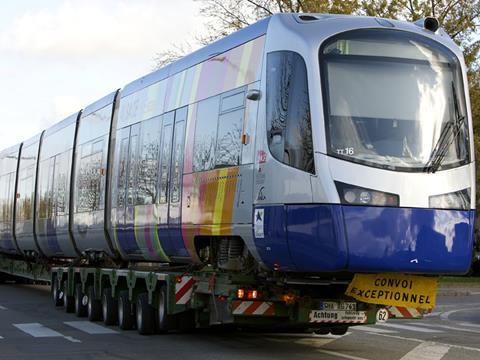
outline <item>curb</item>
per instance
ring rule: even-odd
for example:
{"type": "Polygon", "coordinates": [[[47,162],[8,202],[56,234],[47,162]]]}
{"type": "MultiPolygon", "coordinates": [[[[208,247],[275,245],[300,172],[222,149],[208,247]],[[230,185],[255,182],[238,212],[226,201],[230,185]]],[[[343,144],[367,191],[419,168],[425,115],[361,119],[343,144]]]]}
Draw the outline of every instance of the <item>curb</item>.
{"type": "Polygon", "coordinates": [[[476,291],[462,290],[454,290],[456,289],[449,290],[445,289],[442,289],[438,290],[437,295],[438,297],[455,296],[469,296],[480,295],[480,289],[476,289],[476,291]]]}

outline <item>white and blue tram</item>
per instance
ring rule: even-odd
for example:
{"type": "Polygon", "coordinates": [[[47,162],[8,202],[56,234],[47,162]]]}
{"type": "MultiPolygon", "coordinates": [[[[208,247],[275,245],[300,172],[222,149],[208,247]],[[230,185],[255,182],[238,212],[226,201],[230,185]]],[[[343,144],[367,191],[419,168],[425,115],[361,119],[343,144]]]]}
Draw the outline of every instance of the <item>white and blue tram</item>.
{"type": "Polygon", "coordinates": [[[69,259],[85,255],[135,262],[199,263],[210,260],[213,253],[220,268],[240,270],[253,259],[264,269],[292,272],[317,273],[358,272],[465,273],[471,265],[475,211],[475,184],[473,134],[465,66],[461,50],[432,19],[417,24],[376,18],[312,14],[277,14],[231,35],[123,87],[33,138],[0,153],[0,253],[33,258],[69,259]]]}

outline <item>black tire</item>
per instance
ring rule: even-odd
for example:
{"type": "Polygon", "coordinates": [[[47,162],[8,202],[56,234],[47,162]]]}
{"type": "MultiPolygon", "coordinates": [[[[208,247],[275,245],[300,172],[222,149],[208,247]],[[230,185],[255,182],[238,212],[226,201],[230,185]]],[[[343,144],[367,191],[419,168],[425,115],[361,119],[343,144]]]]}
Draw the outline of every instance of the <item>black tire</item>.
{"type": "Polygon", "coordinates": [[[135,316],[132,308],[132,304],[129,299],[129,292],[126,290],[119,292],[118,303],[118,317],[119,327],[123,330],[132,330],[135,326],[135,316]]]}
{"type": "Polygon", "coordinates": [[[51,287],[51,293],[54,305],[57,307],[59,307],[63,305],[63,293],[61,290],[57,280],[56,277],[55,277],[52,282],[51,287]]]}
{"type": "Polygon", "coordinates": [[[334,335],[344,335],[346,334],[348,330],[348,326],[336,326],[338,327],[333,327],[331,330],[331,334],[334,335]]]}
{"type": "Polygon", "coordinates": [[[102,307],[101,300],[97,299],[96,296],[94,287],[93,285],[89,287],[88,292],[88,302],[87,309],[88,317],[89,321],[101,321],[102,319],[102,307]]]}
{"type": "Polygon", "coordinates": [[[136,313],[137,331],[142,335],[152,335],[155,331],[155,319],[156,315],[155,312],[155,308],[148,303],[148,293],[142,293],[137,297],[136,306],[136,313]]]}
{"type": "Polygon", "coordinates": [[[112,297],[112,288],[107,288],[103,290],[102,301],[102,308],[103,320],[106,325],[118,325],[118,300],[112,297]]]}
{"type": "Polygon", "coordinates": [[[81,284],[77,284],[75,290],[74,303],[75,301],[75,313],[77,317],[86,317],[88,314],[87,302],[87,298],[83,292],[82,290],[82,286],[81,284]]]}
{"type": "Polygon", "coordinates": [[[168,305],[167,290],[165,285],[160,287],[158,294],[158,304],[156,313],[157,317],[157,333],[166,333],[172,330],[174,330],[175,326],[175,317],[171,315],[168,315],[168,305]]]}
{"type": "Polygon", "coordinates": [[[67,293],[67,281],[64,281],[63,284],[63,290],[64,288],[63,295],[63,305],[67,313],[73,313],[75,310],[75,300],[73,296],[68,296],[67,293]]]}

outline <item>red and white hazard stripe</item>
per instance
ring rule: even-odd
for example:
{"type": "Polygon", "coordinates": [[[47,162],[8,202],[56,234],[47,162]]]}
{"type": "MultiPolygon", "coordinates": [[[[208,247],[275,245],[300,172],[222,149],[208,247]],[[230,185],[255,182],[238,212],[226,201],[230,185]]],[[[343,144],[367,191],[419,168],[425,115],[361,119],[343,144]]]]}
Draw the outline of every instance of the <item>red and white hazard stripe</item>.
{"type": "Polygon", "coordinates": [[[389,313],[389,317],[394,318],[421,318],[423,314],[423,313],[427,311],[419,308],[408,307],[390,306],[391,307],[387,307],[387,309],[389,313]]]}
{"type": "Polygon", "coordinates": [[[233,308],[232,315],[255,316],[275,316],[275,308],[274,303],[270,302],[258,301],[242,301],[233,301],[233,308]]]}
{"type": "Polygon", "coordinates": [[[181,281],[177,281],[177,282],[175,286],[175,301],[177,305],[184,305],[190,303],[192,297],[194,281],[193,277],[189,276],[182,276],[181,281]]]}

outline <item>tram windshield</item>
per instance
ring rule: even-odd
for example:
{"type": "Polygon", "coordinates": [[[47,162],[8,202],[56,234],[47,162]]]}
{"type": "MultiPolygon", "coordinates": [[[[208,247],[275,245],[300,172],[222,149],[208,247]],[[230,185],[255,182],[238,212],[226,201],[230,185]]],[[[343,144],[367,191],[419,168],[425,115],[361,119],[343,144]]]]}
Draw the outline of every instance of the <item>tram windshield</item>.
{"type": "Polygon", "coordinates": [[[429,38],[411,33],[392,30],[369,29],[347,32],[330,39],[321,47],[320,56],[325,109],[328,155],[368,165],[401,171],[430,171],[434,165],[435,171],[459,166],[469,162],[469,144],[464,92],[460,62],[450,50],[429,38]]]}

